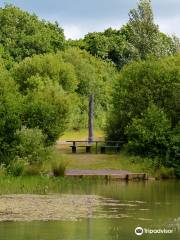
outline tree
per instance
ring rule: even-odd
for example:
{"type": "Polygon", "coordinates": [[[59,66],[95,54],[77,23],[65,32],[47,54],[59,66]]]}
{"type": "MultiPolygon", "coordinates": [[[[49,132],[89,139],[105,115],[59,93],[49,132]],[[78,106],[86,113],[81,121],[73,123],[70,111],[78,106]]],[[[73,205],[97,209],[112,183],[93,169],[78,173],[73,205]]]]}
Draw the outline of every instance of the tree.
{"type": "Polygon", "coordinates": [[[159,156],[164,157],[164,164],[166,159],[165,157],[168,151],[171,127],[171,123],[170,122],[167,118],[163,111],[153,104],[150,104],[146,111],[138,118],[133,118],[131,123],[126,127],[126,131],[128,138],[128,147],[130,151],[137,154],[150,157],[155,157],[159,155],[159,156]]]}
{"type": "Polygon", "coordinates": [[[130,124],[133,118],[139,118],[147,109],[150,103],[153,102],[156,106],[164,111],[171,123],[171,127],[174,128],[177,124],[179,120],[179,107],[178,103],[180,86],[180,56],[178,55],[174,57],[168,57],[160,59],[159,60],[151,58],[145,61],[135,62],[124,68],[120,75],[118,80],[115,85],[114,89],[112,105],[112,110],[109,117],[107,129],[107,133],[110,139],[122,139],[128,140],[125,130],[128,124],[130,124]]]}
{"type": "Polygon", "coordinates": [[[78,81],[77,77],[76,76],[75,70],[73,65],[69,63],[65,63],[62,58],[59,54],[46,54],[42,55],[36,55],[30,58],[27,58],[18,64],[14,65],[13,69],[11,71],[14,78],[19,85],[20,87],[20,91],[26,95],[27,91],[42,87],[49,82],[55,82],[59,84],[65,91],[69,92],[73,92],[77,89],[78,81]]]}
{"type": "Polygon", "coordinates": [[[140,0],[137,9],[131,9],[129,13],[129,21],[125,27],[123,27],[122,32],[126,36],[126,40],[134,46],[138,51],[141,59],[145,59],[148,55],[152,55],[158,57],[166,56],[175,54],[175,53],[179,52],[179,39],[175,36],[170,37],[163,33],[159,32],[159,26],[154,23],[154,19],[153,12],[151,4],[151,0],[140,0]]]}
{"type": "Polygon", "coordinates": [[[120,31],[109,28],[102,33],[101,32],[97,33],[90,33],[84,37],[85,47],[83,47],[93,55],[101,58],[108,61],[112,61],[120,70],[124,65],[133,60],[138,60],[139,58],[138,51],[134,48],[132,44],[128,42],[120,31]]]}
{"type": "Polygon", "coordinates": [[[3,57],[12,59],[18,62],[22,60],[26,57],[31,56],[35,54],[40,54],[50,52],[55,52],[58,50],[64,49],[65,41],[63,30],[59,27],[57,23],[53,24],[49,22],[43,20],[39,20],[37,16],[33,14],[33,15],[30,14],[21,10],[17,7],[11,5],[7,5],[3,8],[0,8],[0,43],[4,48],[4,53],[3,57]]]}
{"type": "Polygon", "coordinates": [[[22,121],[24,126],[28,128],[37,128],[41,130],[45,137],[46,145],[54,144],[61,134],[62,135],[66,128],[69,120],[70,104],[70,98],[57,83],[53,83],[49,82],[48,85],[44,85],[44,87],[28,92],[25,103],[25,108],[22,121]]]}
{"type": "Polygon", "coordinates": [[[78,94],[79,100],[77,103],[78,109],[74,110],[79,114],[73,116],[81,121],[76,123],[78,127],[83,126],[83,127],[87,126],[88,106],[88,101],[90,93],[95,95],[95,119],[96,126],[101,127],[105,124],[106,114],[109,108],[110,99],[111,97],[112,85],[118,75],[116,70],[111,64],[96,58],[90,54],[86,51],[75,48],[70,48],[65,51],[59,53],[62,57],[65,63],[73,64],[75,70],[78,81],[78,84],[76,92],[78,94]],[[83,123],[81,120],[83,118],[83,123]]]}
{"type": "Polygon", "coordinates": [[[145,57],[149,54],[154,54],[156,49],[157,43],[159,30],[157,25],[154,24],[154,20],[153,13],[150,0],[140,0],[137,9],[131,9],[129,13],[128,31],[129,31],[128,41],[138,50],[141,57],[141,59],[145,59],[145,57]]]}
{"type": "Polygon", "coordinates": [[[0,63],[0,73],[1,71],[0,78],[0,162],[5,162],[9,161],[14,155],[14,150],[16,143],[16,134],[15,134],[17,129],[20,129],[21,125],[21,117],[23,109],[22,106],[22,98],[18,92],[17,86],[3,65],[2,60],[0,63]]]}

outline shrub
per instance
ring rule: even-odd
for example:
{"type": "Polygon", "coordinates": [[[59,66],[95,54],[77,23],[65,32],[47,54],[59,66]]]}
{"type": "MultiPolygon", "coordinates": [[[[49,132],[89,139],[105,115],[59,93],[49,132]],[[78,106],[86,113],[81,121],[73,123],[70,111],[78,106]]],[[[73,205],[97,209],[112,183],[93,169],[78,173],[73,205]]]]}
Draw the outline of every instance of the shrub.
{"type": "Polygon", "coordinates": [[[127,125],[131,124],[133,118],[141,118],[142,113],[146,111],[152,101],[158,108],[163,110],[167,117],[171,122],[171,127],[174,128],[179,120],[179,94],[180,72],[179,68],[180,62],[180,55],[159,59],[148,59],[145,61],[138,62],[134,62],[128,65],[122,70],[118,79],[114,87],[113,95],[112,108],[109,114],[107,129],[107,134],[109,139],[113,139],[117,140],[122,138],[127,140],[127,136],[125,132],[127,125]]]}
{"type": "Polygon", "coordinates": [[[67,162],[61,159],[62,160],[52,162],[52,167],[51,165],[52,172],[55,177],[62,176],[66,175],[65,174],[66,169],[67,165],[67,162]]]}
{"type": "Polygon", "coordinates": [[[46,54],[42,55],[36,55],[30,58],[27,58],[22,61],[18,64],[15,64],[14,67],[11,72],[15,80],[16,80],[20,87],[21,93],[26,94],[30,89],[31,91],[40,87],[44,85],[49,81],[58,83],[64,90],[70,92],[74,92],[77,88],[78,81],[77,78],[74,67],[73,65],[69,63],[65,63],[62,59],[62,57],[57,54],[46,54]]]}
{"type": "Polygon", "coordinates": [[[41,168],[42,168],[41,164],[33,164],[29,165],[29,163],[25,168],[23,174],[23,175],[28,176],[34,176],[41,175],[41,168]]]}
{"type": "Polygon", "coordinates": [[[6,169],[4,164],[1,164],[0,167],[0,177],[6,175],[6,169]]]}
{"type": "Polygon", "coordinates": [[[32,15],[22,10],[17,7],[11,5],[7,5],[3,8],[0,8],[0,23],[1,21],[0,30],[0,34],[1,44],[2,42],[6,53],[14,60],[18,62],[27,57],[35,54],[39,54],[49,52],[54,52],[61,49],[64,49],[65,44],[65,40],[64,36],[63,29],[59,27],[57,23],[54,24],[40,19],[34,14],[32,15]]]}
{"type": "Polygon", "coordinates": [[[29,128],[36,128],[40,129],[46,138],[46,144],[49,145],[54,144],[55,142],[64,131],[66,129],[69,118],[70,108],[70,98],[68,94],[63,91],[61,87],[56,84],[50,84],[44,87],[43,88],[29,93],[26,98],[26,104],[23,121],[25,125],[29,128]]]}
{"type": "Polygon", "coordinates": [[[17,129],[19,129],[21,125],[22,103],[22,98],[18,92],[17,87],[15,83],[10,77],[10,76],[6,70],[4,69],[3,65],[0,60],[0,163],[4,163],[8,164],[8,163],[14,156],[14,150],[16,142],[16,138],[15,134],[17,129]]]}
{"type": "Polygon", "coordinates": [[[22,129],[17,131],[16,133],[18,144],[16,147],[16,155],[20,158],[24,160],[30,164],[37,163],[41,163],[47,158],[48,152],[46,148],[45,147],[45,137],[40,129],[30,129],[23,127],[22,129]]]}
{"type": "Polygon", "coordinates": [[[163,111],[159,109],[153,104],[148,107],[147,111],[143,114],[142,114],[141,118],[134,118],[133,117],[132,122],[128,127],[127,125],[126,131],[128,138],[128,146],[129,150],[137,154],[153,157],[160,155],[161,156],[165,156],[168,149],[169,141],[169,136],[171,125],[163,111]]]}
{"type": "Polygon", "coordinates": [[[180,170],[180,120],[179,122],[176,126],[172,131],[170,135],[169,148],[169,159],[173,160],[173,165],[175,168],[179,168],[180,170]]]}
{"type": "Polygon", "coordinates": [[[19,158],[16,158],[18,159],[12,161],[7,167],[7,171],[10,175],[15,176],[19,176],[23,175],[24,170],[26,162],[23,160],[19,158]]]}
{"type": "Polygon", "coordinates": [[[175,174],[174,168],[169,168],[162,166],[156,173],[156,177],[158,178],[167,179],[172,178],[176,175],[175,174]]]}

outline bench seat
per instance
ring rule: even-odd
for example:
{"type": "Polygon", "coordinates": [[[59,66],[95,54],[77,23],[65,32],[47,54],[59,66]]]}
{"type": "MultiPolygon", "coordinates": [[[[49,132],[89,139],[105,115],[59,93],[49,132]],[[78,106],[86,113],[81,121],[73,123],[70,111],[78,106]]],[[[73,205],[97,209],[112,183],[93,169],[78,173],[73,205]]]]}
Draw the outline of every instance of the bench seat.
{"type": "Polygon", "coordinates": [[[74,146],[74,145],[69,147],[73,148],[72,149],[72,153],[76,153],[77,152],[77,148],[81,147],[82,149],[82,147],[86,148],[86,153],[90,153],[91,151],[92,146],[90,145],[86,145],[74,146]]]}
{"type": "Polygon", "coordinates": [[[120,146],[119,145],[115,146],[108,145],[104,146],[101,146],[101,153],[106,153],[106,150],[109,149],[115,149],[117,153],[120,152],[120,146]]]}

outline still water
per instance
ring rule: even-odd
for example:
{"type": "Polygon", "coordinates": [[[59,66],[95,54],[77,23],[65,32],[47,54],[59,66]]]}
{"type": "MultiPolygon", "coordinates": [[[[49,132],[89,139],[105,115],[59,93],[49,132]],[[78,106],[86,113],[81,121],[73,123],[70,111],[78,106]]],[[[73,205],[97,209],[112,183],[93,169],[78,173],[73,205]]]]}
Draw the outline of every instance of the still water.
{"type": "Polygon", "coordinates": [[[40,221],[28,222],[4,222],[0,223],[0,240],[83,240],[130,240],[139,239],[176,240],[180,240],[180,181],[150,181],[146,182],[110,182],[112,183],[99,182],[83,185],[84,186],[73,184],[72,186],[68,185],[61,193],[72,194],[95,194],[104,198],[108,199],[108,203],[99,209],[103,214],[100,214],[98,218],[93,218],[93,215],[98,216],[98,214],[93,212],[85,219],[80,219],[77,221],[52,221],[44,222],[40,221]],[[169,230],[174,233],[145,233],[137,237],[134,231],[136,227],[152,230],[156,229],[169,230]]]}

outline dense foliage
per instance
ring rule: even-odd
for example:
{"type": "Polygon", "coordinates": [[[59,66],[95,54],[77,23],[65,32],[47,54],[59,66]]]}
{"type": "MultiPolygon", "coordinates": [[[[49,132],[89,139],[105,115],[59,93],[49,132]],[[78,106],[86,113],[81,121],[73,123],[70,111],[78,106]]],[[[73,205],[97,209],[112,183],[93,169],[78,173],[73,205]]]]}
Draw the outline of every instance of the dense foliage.
{"type": "Polygon", "coordinates": [[[161,156],[166,161],[165,155],[169,160],[172,156],[172,159],[179,158],[180,146],[179,130],[180,110],[179,100],[180,98],[180,55],[176,55],[178,56],[163,58],[159,60],[151,58],[145,61],[135,62],[124,68],[116,84],[113,96],[112,110],[108,121],[107,132],[110,139],[123,139],[128,142],[129,149],[136,153],[147,156],[161,156]]]}
{"type": "MultiPolygon", "coordinates": [[[[150,0],[140,0],[137,9],[131,9],[129,13],[129,19],[128,23],[123,26],[118,30],[114,30],[110,28],[102,32],[96,32],[87,34],[83,40],[74,41],[74,45],[78,46],[83,49],[85,49],[94,55],[108,61],[112,61],[120,70],[124,65],[134,60],[144,59],[150,54],[159,57],[170,55],[172,55],[179,51],[180,47],[180,43],[178,38],[174,36],[169,36],[159,31],[159,26],[154,23],[154,18],[150,0]]],[[[70,42],[70,45],[73,45],[73,42],[70,42]]]]}
{"type": "Polygon", "coordinates": [[[112,83],[117,75],[116,71],[112,65],[97,59],[85,51],[75,48],[71,48],[64,51],[53,54],[37,55],[26,59],[15,65],[11,72],[14,78],[19,85],[21,93],[25,95],[29,92],[39,89],[45,88],[52,83],[60,86],[69,94],[71,94],[71,98],[76,99],[76,105],[73,100],[71,103],[72,107],[71,109],[72,113],[70,118],[74,128],[87,127],[88,109],[88,99],[90,94],[95,94],[95,109],[96,125],[101,127],[105,120],[105,114],[108,109],[111,87],[112,83]]]}
{"type": "Polygon", "coordinates": [[[140,0],[137,9],[130,10],[128,22],[118,30],[108,29],[103,32],[88,33],[83,39],[66,41],[64,36],[63,29],[56,23],[47,22],[12,5],[7,5],[0,9],[0,148],[0,163],[9,164],[9,170],[12,174],[17,176],[21,174],[25,164],[41,163],[47,156],[47,149],[56,142],[66,129],[75,129],[86,128],[88,123],[88,101],[91,94],[95,95],[95,127],[102,128],[106,125],[108,139],[115,140],[123,139],[127,144],[128,150],[134,154],[142,155],[153,160],[158,167],[162,165],[180,169],[180,122],[180,54],[180,42],[177,36],[169,36],[159,31],[159,27],[155,24],[150,0],[140,0]]]}
{"type": "Polygon", "coordinates": [[[22,60],[26,57],[31,56],[35,54],[39,54],[43,53],[52,52],[63,49],[65,44],[65,40],[63,30],[59,27],[57,23],[53,24],[49,22],[39,20],[37,16],[33,14],[33,15],[23,11],[16,7],[7,4],[4,8],[0,8],[0,55],[7,61],[7,65],[11,65],[14,61],[18,61],[18,62],[22,60]]]}
{"type": "Polygon", "coordinates": [[[17,87],[15,83],[11,78],[9,73],[5,69],[2,63],[0,63],[0,73],[1,71],[0,78],[0,161],[6,161],[13,153],[14,147],[16,143],[16,139],[15,134],[17,129],[19,129],[21,125],[21,121],[20,119],[22,112],[22,100],[20,95],[18,92],[17,87]]]}

